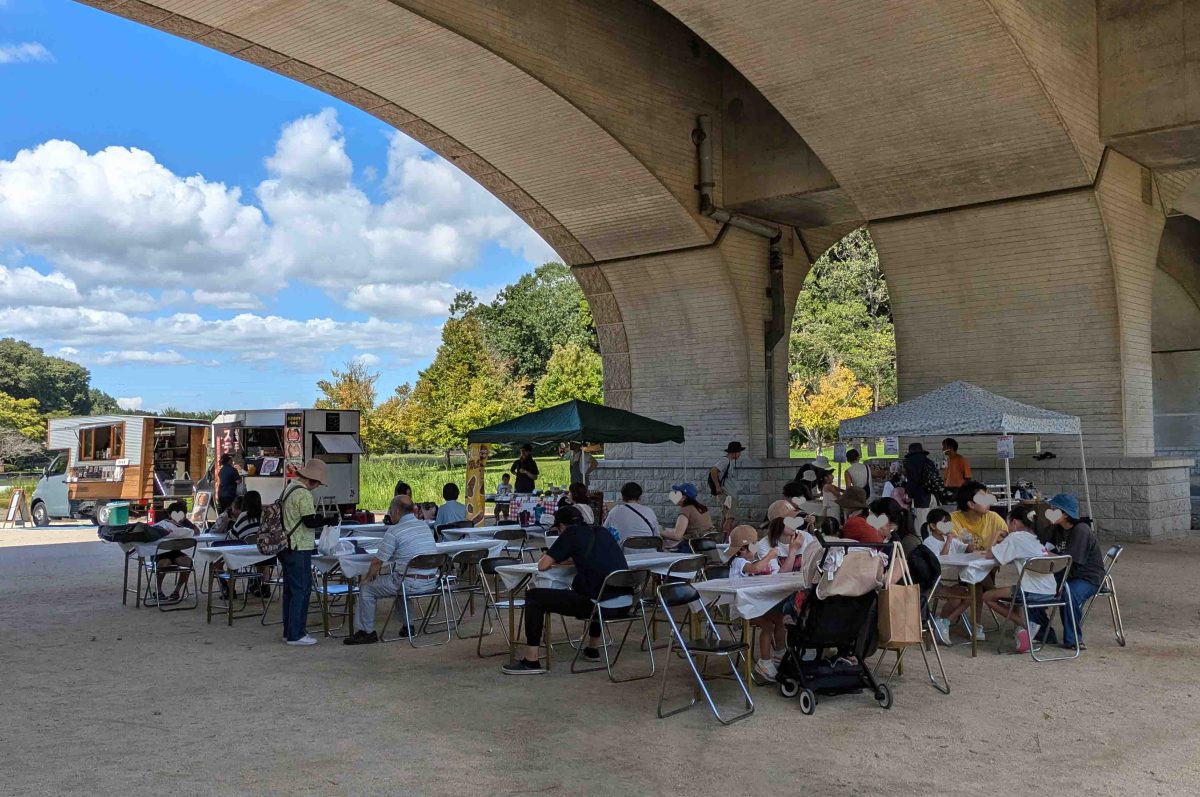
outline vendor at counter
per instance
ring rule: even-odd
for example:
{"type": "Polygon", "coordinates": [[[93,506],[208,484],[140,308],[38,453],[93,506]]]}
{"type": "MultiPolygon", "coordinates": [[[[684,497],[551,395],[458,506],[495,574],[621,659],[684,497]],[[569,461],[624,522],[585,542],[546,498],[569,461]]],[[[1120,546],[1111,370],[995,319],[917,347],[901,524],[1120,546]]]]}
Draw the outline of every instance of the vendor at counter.
{"type": "Polygon", "coordinates": [[[230,506],[237,495],[238,487],[242,480],[241,474],[233,464],[233,457],[229,454],[223,454],[220,460],[220,468],[218,472],[218,504],[217,508],[218,514],[224,513],[230,506]]]}

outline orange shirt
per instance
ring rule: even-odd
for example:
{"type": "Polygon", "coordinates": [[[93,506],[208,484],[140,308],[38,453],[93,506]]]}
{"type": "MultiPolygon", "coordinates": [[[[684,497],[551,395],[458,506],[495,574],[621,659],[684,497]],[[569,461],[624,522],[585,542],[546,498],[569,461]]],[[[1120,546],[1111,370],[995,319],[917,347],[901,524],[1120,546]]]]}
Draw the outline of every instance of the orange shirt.
{"type": "Polygon", "coordinates": [[[944,478],[945,487],[956,488],[961,486],[971,479],[972,473],[970,465],[966,458],[957,452],[952,452],[948,455],[944,478]]]}

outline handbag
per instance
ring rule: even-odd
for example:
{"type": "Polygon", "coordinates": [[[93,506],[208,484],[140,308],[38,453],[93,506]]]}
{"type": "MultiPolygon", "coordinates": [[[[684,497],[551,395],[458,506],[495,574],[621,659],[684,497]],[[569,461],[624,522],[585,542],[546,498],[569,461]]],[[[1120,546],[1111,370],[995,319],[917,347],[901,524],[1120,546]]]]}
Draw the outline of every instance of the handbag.
{"type": "Polygon", "coordinates": [[[900,544],[894,543],[884,589],[879,592],[878,613],[879,647],[896,651],[912,645],[920,644],[922,640],[920,606],[921,598],[919,585],[914,583],[900,544]]]}

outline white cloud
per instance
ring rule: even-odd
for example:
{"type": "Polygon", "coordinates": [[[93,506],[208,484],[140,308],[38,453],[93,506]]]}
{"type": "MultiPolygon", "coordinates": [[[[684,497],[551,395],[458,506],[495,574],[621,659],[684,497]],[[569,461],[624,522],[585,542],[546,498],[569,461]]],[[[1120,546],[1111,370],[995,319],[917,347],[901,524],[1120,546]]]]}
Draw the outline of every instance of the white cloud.
{"type": "Polygon", "coordinates": [[[429,283],[408,285],[377,283],[356,286],[346,297],[345,304],[348,308],[384,318],[395,317],[444,317],[452,300],[459,289],[447,283],[433,282],[429,283]]]}
{"type": "Polygon", "coordinates": [[[265,306],[258,298],[251,293],[244,291],[211,291],[199,289],[192,292],[192,300],[199,304],[215,306],[225,309],[238,310],[252,310],[261,309],[265,306]]]}
{"type": "Polygon", "coordinates": [[[128,411],[133,411],[140,410],[143,405],[143,398],[140,396],[133,396],[131,397],[120,397],[116,398],[117,405],[122,409],[128,411]]]}
{"type": "Polygon", "coordinates": [[[0,64],[36,62],[53,62],[54,58],[51,52],[43,45],[37,42],[26,42],[15,44],[0,44],[0,64]]]}
{"type": "Polygon", "coordinates": [[[288,402],[284,402],[278,405],[277,409],[300,409],[303,405],[298,402],[290,401],[288,402]]]}
{"type": "Polygon", "coordinates": [[[153,298],[145,293],[123,288],[100,287],[87,292],[81,292],[73,280],[59,272],[53,272],[47,275],[28,267],[10,268],[0,264],[0,305],[11,306],[31,305],[61,307],[90,307],[135,312],[152,308],[155,304],[153,298]]]}
{"type": "Polygon", "coordinates": [[[355,355],[352,359],[353,361],[358,363],[365,367],[370,368],[378,366],[381,360],[378,356],[372,353],[367,352],[355,355]]]}
{"type": "Polygon", "coordinates": [[[189,365],[194,363],[195,361],[173,350],[158,351],[136,350],[122,350],[120,351],[107,351],[90,361],[95,364],[103,366],[136,364],[141,365],[189,365]]]}

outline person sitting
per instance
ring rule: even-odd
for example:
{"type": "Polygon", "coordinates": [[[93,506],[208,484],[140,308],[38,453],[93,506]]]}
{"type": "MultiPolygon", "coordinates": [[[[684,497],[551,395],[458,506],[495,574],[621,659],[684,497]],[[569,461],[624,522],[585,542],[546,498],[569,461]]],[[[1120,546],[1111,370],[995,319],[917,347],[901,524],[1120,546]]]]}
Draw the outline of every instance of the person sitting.
{"type": "Polygon", "coordinates": [[[590,525],[595,522],[593,510],[590,504],[587,487],[584,483],[576,482],[569,485],[566,498],[569,503],[575,506],[579,509],[585,523],[590,525]]]}
{"type": "MultiPolygon", "coordinates": [[[[534,588],[526,589],[524,617],[526,645],[522,656],[501,668],[504,673],[514,675],[546,673],[539,659],[539,650],[547,614],[553,613],[586,620],[591,614],[594,600],[609,600],[614,594],[600,595],[603,583],[610,573],[628,568],[625,556],[615,538],[604,528],[585,523],[578,505],[565,505],[555,513],[555,525],[565,529],[537,563],[538,570],[543,572],[570,562],[575,568],[576,572],[570,589],[534,588]]],[[[581,654],[586,660],[595,661],[600,659],[599,645],[601,630],[597,621],[589,625],[587,642],[581,654]]],[[[605,609],[616,616],[628,613],[630,607],[605,609]]]]}
{"type": "Polygon", "coordinates": [[[858,515],[847,520],[843,527],[842,538],[864,543],[883,544],[891,534],[902,528],[904,519],[903,514],[898,505],[890,499],[881,498],[869,504],[866,516],[858,515]]]}
{"type": "Polygon", "coordinates": [[[882,497],[894,499],[903,509],[908,510],[911,503],[908,497],[904,475],[898,463],[893,462],[889,469],[889,474],[883,485],[882,497]]]}
{"type": "Polygon", "coordinates": [[[937,507],[929,512],[925,523],[922,527],[920,532],[923,538],[923,543],[937,556],[966,553],[968,545],[953,534],[954,526],[949,513],[937,507]]]}
{"type": "MultiPolygon", "coordinates": [[[[996,614],[1007,614],[1012,606],[1011,619],[1016,627],[1014,631],[1015,651],[1020,654],[1030,651],[1030,634],[1036,635],[1046,620],[1045,610],[1034,608],[1035,604],[1052,602],[1057,591],[1057,582],[1052,574],[1026,572],[1018,585],[987,590],[982,596],[984,603],[996,614]],[[1030,627],[1026,629],[1023,613],[1018,610],[1019,603],[1030,604],[1030,627]]],[[[1036,509],[1032,507],[1018,507],[1010,514],[1007,532],[998,534],[989,550],[990,556],[1001,565],[1013,563],[1019,571],[1030,558],[1046,555],[1046,550],[1034,532],[1036,509]]]]}
{"type": "MultiPolygon", "coordinates": [[[[163,593],[163,583],[166,573],[161,568],[169,566],[188,568],[192,567],[192,559],[181,551],[173,550],[160,555],[157,559],[158,570],[156,576],[157,599],[160,603],[181,601],[181,593],[186,588],[190,570],[180,571],[173,591],[169,597],[163,593]]],[[[193,537],[201,532],[187,517],[187,507],[183,501],[174,501],[164,509],[164,517],[153,525],[168,531],[164,539],[173,539],[193,537]]]]}
{"type": "Polygon", "coordinates": [[[783,572],[790,572],[799,566],[799,556],[810,542],[816,539],[804,528],[813,516],[804,516],[789,501],[781,500],[772,503],[768,510],[767,534],[758,541],[755,551],[760,560],[772,556],[781,560],[779,569],[783,572]]]}
{"type": "Polygon", "coordinates": [[[674,525],[662,528],[660,533],[663,539],[678,543],[673,550],[677,552],[687,553],[691,552],[690,541],[714,530],[714,524],[708,507],[697,500],[697,489],[693,483],[683,483],[673,485],[668,499],[679,508],[679,514],[674,525]]]}
{"type": "MultiPolygon", "coordinates": [[[[437,571],[419,570],[405,574],[410,560],[415,556],[439,552],[432,532],[427,523],[415,517],[413,501],[406,494],[394,497],[387,516],[397,518],[397,522],[387,529],[362,581],[355,613],[355,633],[343,641],[348,645],[370,644],[380,641],[374,629],[377,603],[381,598],[393,597],[399,594],[403,585],[410,596],[432,593],[438,588],[437,571]],[[386,565],[390,565],[390,575],[380,576],[380,570],[386,565]]],[[[395,605],[402,635],[415,635],[418,629],[410,628],[407,602],[402,600],[395,605]]]]}
{"type": "MultiPolygon", "coordinates": [[[[951,566],[943,566],[943,583],[937,593],[937,598],[941,601],[934,619],[934,626],[939,642],[944,645],[950,644],[950,630],[952,625],[969,607],[970,594],[966,587],[945,583],[957,577],[959,568],[951,566]]],[[[922,542],[935,556],[966,553],[968,545],[953,534],[953,523],[948,512],[938,507],[929,511],[921,533],[924,538],[922,542]]]]}
{"type": "MultiPolygon", "coordinates": [[[[394,491],[394,498],[403,495],[411,498],[412,494],[410,485],[402,480],[396,483],[394,491]]],[[[399,520],[385,513],[382,523],[386,526],[394,525],[399,520]]],[[[422,513],[418,511],[414,513],[419,519],[422,513]]]]}
{"type": "MultiPolygon", "coordinates": [[[[972,479],[960,487],[957,494],[958,510],[950,515],[954,535],[967,544],[969,552],[988,550],[998,537],[1008,530],[1004,519],[990,509],[996,504],[996,498],[989,492],[984,484],[972,479]]],[[[975,639],[981,641],[986,638],[980,619],[983,607],[981,602],[976,605],[973,619],[975,639]]],[[[995,587],[995,573],[989,573],[979,584],[979,589],[985,593],[995,587]]]]}
{"type": "Polygon", "coordinates": [[[228,533],[230,538],[244,544],[250,541],[250,538],[258,533],[263,507],[260,493],[255,490],[249,490],[233,504],[239,511],[228,533]]]}
{"type": "Polygon", "coordinates": [[[495,493],[494,506],[495,517],[497,521],[504,520],[508,520],[510,516],[510,509],[513,493],[510,473],[504,473],[501,477],[501,481],[497,486],[495,493]]]}
{"type": "Polygon", "coordinates": [[[867,520],[869,525],[874,526],[878,521],[872,521],[872,515],[886,517],[888,521],[886,525],[880,528],[880,534],[886,534],[887,541],[900,543],[906,559],[911,557],[914,551],[922,545],[922,540],[909,521],[909,515],[891,498],[881,498],[871,503],[867,520]]]}
{"type": "MultiPolygon", "coordinates": [[[[724,557],[729,566],[729,576],[730,580],[760,575],[769,575],[779,572],[781,568],[780,561],[772,549],[765,558],[757,555],[758,532],[750,526],[742,525],[734,528],[730,534],[730,543],[724,557]]],[[[763,681],[771,682],[776,680],[778,672],[778,663],[786,649],[786,631],[783,621],[783,606],[791,596],[762,614],[752,618],[746,618],[750,624],[759,628],[759,656],[754,666],[753,673],[763,681]]],[[[791,566],[795,559],[794,554],[789,557],[791,566]]],[[[731,618],[737,612],[731,609],[731,618]]]]}
{"type": "Polygon", "coordinates": [[[868,505],[866,494],[861,488],[851,487],[844,491],[843,495],[838,498],[838,505],[848,514],[841,528],[841,538],[868,543],[881,543],[884,539],[882,535],[867,522],[866,516],[868,505]]]}
{"type": "Polygon", "coordinates": [[[454,483],[446,483],[442,491],[444,502],[435,512],[435,526],[439,527],[463,521],[467,519],[467,507],[458,500],[460,494],[459,487],[454,483]]]}
{"type": "Polygon", "coordinates": [[[632,537],[639,536],[658,536],[660,527],[653,511],[639,502],[644,490],[639,484],[631,481],[621,486],[622,501],[610,510],[605,521],[608,527],[616,531],[620,542],[632,537]]]}
{"type": "Polygon", "coordinates": [[[1045,516],[1052,526],[1051,540],[1057,552],[1072,556],[1072,563],[1066,577],[1065,585],[1071,596],[1074,619],[1073,626],[1063,619],[1064,630],[1063,647],[1074,648],[1078,633],[1079,649],[1086,649],[1082,637],[1082,619],[1085,605],[1098,591],[1103,581],[1105,569],[1103,555],[1099,542],[1086,518],[1081,518],[1077,498],[1071,494],[1061,493],[1051,498],[1045,516]]]}

